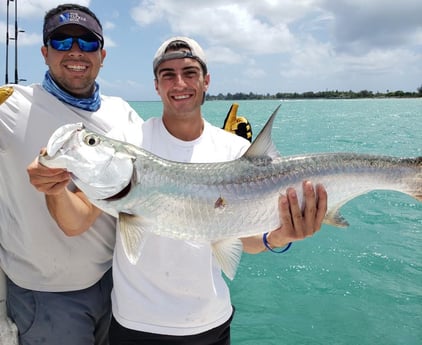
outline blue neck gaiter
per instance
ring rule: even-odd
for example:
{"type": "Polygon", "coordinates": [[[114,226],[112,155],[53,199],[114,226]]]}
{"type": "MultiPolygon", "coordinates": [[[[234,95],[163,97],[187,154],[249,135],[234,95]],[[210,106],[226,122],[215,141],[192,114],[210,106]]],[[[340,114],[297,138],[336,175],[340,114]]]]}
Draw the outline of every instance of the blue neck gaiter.
{"type": "Polygon", "coordinates": [[[71,95],[60,88],[54,81],[51,76],[48,70],[45,74],[45,77],[42,83],[43,88],[50,93],[60,100],[75,107],[85,110],[93,112],[97,111],[101,105],[101,100],[99,92],[99,85],[95,81],[95,90],[92,96],[88,98],[77,98],[71,95]]]}

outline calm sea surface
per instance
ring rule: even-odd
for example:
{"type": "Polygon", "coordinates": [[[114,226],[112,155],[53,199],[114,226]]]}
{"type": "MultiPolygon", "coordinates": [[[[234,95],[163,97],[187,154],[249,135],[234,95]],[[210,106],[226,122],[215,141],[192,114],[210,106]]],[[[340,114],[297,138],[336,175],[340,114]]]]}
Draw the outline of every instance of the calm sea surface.
{"type": "MultiPolygon", "coordinates": [[[[264,253],[259,255],[243,255],[239,270],[234,280],[229,283],[236,312],[232,327],[232,344],[237,345],[298,344],[384,345],[395,344],[411,345],[422,344],[422,204],[403,194],[384,191],[376,191],[354,199],[342,208],[342,213],[351,225],[345,231],[327,225],[314,237],[297,243],[285,254],[264,253]]],[[[369,100],[317,100],[283,101],[273,131],[273,139],[278,149],[285,155],[315,152],[349,151],[400,156],[422,156],[422,99],[395,99],[369,100]]],[[[280,101],[240,101],[238,114],[246,117],[253,124],[254,138],[280,101]]],[[[232,101],[205,102],[203,113],[209,122],[221,127],[232,101]]],[[[161,102],[130,102],[144,118],[161,115],[161,102]]]]}

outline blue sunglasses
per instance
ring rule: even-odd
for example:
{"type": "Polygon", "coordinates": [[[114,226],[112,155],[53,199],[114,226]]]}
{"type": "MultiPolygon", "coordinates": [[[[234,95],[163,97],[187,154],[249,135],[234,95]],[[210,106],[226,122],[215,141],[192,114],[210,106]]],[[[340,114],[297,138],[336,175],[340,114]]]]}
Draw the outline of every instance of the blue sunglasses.
{"type": "Polygon", "coordinates": [[[71,50],[74,42],[78,42],[77,43],[81,51],[86,52],[93,52],[97,51],[100,47],[101,43],[98,39],[91,37],[64,37],[66,38],[59,37],[55,38],[50,38],[47,44],[56,50],[61,51],[67,51],[71,50]]]}

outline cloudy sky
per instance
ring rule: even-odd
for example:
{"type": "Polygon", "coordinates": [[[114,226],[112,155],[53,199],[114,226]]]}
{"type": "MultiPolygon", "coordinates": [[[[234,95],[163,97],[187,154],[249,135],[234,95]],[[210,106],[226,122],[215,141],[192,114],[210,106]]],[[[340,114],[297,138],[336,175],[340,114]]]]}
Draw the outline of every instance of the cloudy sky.
{"type": "MultiPolygon", "coordinates": [[[[158,100],[153,87],[152,59],[156,50],[165,39],[175,35],[187,35],[196,39],[206,51],[211,77],[210,94],[244,92],[264,93],[321,91],[328,90],[366,90],[382,92],[400,90],[413,92],[422,85],[422,0],[416,0],[234,0],[90,0],[73,2],[90,7],[99,17],[104,27],[107,55],[99,80],[103,94],[117,95],[129,100],[158,100]]],[[[18,76],[23,84],[42,81],[46,68],[40,53],[43,17],[47,10],[65,1],[43,0],[16,0],[18,10],[18,28],[25,31],[18,35],[18,76]]],[[[5,72],[6,40],[6,18],[7,0],[0,7],[0,42],[4,50],[0,65],[1,73],[5,72]]],[[[9,41],[9,81],[15,81],[15,41],[9,41]]],[[[9,2],[9,36],[14,38],[15,2],[9,2]]]]}

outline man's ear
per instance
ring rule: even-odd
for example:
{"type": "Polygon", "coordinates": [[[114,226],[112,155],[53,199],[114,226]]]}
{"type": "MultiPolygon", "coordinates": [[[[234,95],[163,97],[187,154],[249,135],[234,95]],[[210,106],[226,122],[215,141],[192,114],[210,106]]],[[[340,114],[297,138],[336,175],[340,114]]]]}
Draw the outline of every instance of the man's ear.
{"type": "Polygon", "coordinates": [[[47,64],[48,50],[49,49],[45,46],[41,46],[40,51],[41,49],[41,53],[44,58],[46,64],[47,64]]]}
{"type": "Polygon", "coordinates": [[[207,91],[210,83],[210,75],[208,72],[207,74],[204,78],[205,91],[207,91]]]}
{"type": "Polygon", "coordinates": [[[158,86],[158,82],[156,78],[154,80],[154,86],[156,91],[159,96],[160,94],[158,86]]]}
{"type": "Polygon", "coordinates": [[[103,66],[104,60],[106,57],[107,53],[105,49],[101,49],[101,66],[103,66]]]}

